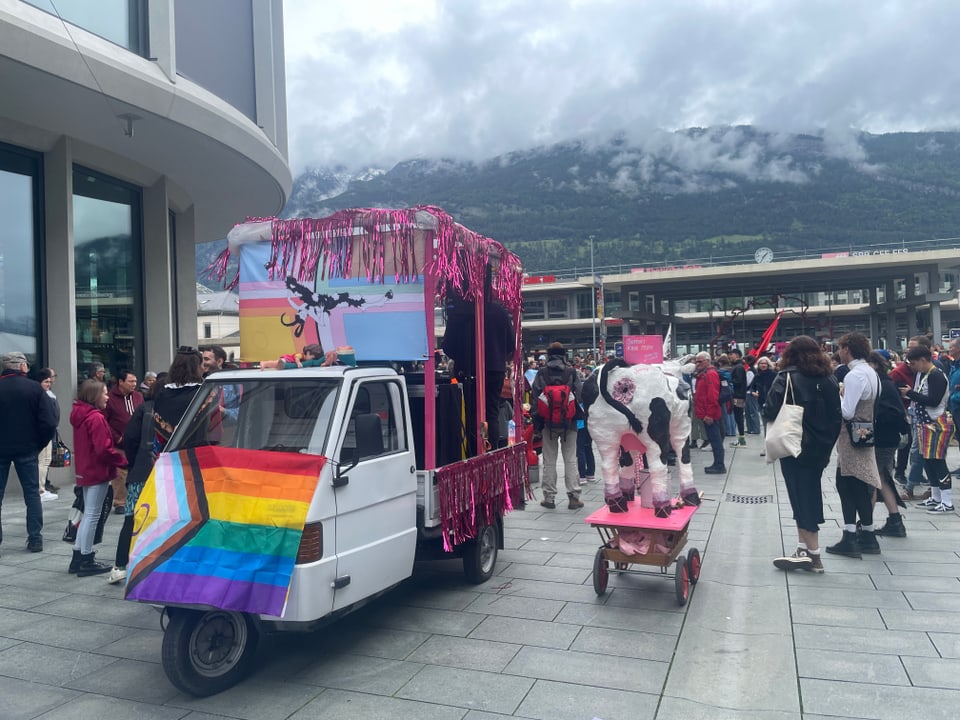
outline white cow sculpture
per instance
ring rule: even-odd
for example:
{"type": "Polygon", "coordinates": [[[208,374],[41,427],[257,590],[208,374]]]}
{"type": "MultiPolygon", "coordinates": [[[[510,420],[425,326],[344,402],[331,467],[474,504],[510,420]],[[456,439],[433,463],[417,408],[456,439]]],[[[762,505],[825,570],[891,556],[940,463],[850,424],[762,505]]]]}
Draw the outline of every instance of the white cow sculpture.
{"type": "Polygon", "coordinates": [[[619,468],[622,447],[636,460],[645,452],[652,485],[654,510],[657,517],[669,517],[672,507],[672,499],[669,489],[669,469],[664,460],[671,447],[676,454],[680,481],[680,497],[685,503],[700,505],[700,499],[694,483],[689,450],[691,390],[680,376],[682,366],[678,364],[629,366],[623,359],[615,359],[608,362],[584,384],[583,400],[588,412],[588,430],[598,449],[605,486],[605,501],[612,512],[626,512],[628,498],[621,489],[619,468]]]}

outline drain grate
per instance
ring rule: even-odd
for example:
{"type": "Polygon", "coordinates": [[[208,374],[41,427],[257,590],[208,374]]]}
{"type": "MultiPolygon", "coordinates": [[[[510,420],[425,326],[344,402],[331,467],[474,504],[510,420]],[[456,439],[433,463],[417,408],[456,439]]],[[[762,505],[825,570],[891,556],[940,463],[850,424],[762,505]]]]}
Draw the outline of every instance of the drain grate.
{"type": "Polygon", "coordinates": [[[732,502],[742,504],[758,504],[773,503],[773,495],[744,495],[727,493],[725,498],[727,502],[732,502]]]}

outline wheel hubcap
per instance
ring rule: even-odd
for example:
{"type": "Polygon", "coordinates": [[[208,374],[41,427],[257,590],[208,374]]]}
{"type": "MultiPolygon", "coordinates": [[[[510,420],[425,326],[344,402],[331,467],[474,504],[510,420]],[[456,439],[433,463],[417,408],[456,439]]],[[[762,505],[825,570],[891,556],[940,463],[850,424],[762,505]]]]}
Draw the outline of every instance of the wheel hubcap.
{"type": "Polygon", "coordinates": [[[235,613],[217,612],[208,614],[201,618],[191,636],[190,645],[190,655],[191,663],[199,674],[211,677],[222,675],[237,663],[247,642],[247,628],[244,619],[235,613]]]}
{"type": "Polygon", "coordinates": [[[496,545],[494,527],[488,526],[483,532],[479,540],[480,546],[479,551],[481,568],[484,573],[490,572],[493,566],[496,550],[496,545]]]}

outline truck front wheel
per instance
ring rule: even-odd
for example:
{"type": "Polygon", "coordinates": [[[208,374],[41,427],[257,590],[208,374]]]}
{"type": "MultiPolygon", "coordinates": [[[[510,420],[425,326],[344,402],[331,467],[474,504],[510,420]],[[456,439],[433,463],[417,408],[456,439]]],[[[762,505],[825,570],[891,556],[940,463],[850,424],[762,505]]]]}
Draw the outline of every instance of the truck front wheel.
{"type": "Polygon", "coordinates": [[[234,685],[249,672],[256,652],[258,633],[251,619],[243,613],[219,610],[207,611],[176,610],[172,612],[164,634],[162,646],[162,662],[164,670],[173,685],[182,692],[198,697],[206,697],[220,692],[234,685]]]}
{"type": "Polygon", "coordinates": [[[481,584],[492,577],[496,564],[498,553],[498,540],[497,527],[493,525],[488,525],[481,528],[475,540],[471,540],[464,544],[463,557],[464,570],[467,581],[472,584],[481,584]]]}

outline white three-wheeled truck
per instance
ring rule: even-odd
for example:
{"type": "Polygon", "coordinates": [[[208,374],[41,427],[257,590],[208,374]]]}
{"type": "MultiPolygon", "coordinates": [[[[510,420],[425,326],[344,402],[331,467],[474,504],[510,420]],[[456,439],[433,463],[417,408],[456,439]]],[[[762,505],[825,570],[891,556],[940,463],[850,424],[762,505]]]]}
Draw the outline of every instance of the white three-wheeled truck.
{"type": "Polygon", "coordinates": [[[519,338],[521,268],[518,260],[497,243],[464,229],[434,207],[398,211],[352,210],[322,220],[268,221],[238,226],[231,235],[231,252],[240,251],[241,361],[274,359],[318,340],[326,348],[350,346],[357,364],[216,372],[204,382],[157,462],[139,502],[125,597],[164,608],[163,666],[174,686],[198,697],[216,693],[236,683],[251,667],[260,634],[277,630],[310,630],[388,590],[412,574],[415,559],[461,556],[468,582],[484,582],[494,573],[498,549],[503,547],[502,515],[526,499],[527,467],[523,443],[491,450],[486,445],[484,342],[486,306],[493,301],[510,313],[515,338],[519,338]],[[434,366],[435,306],[449,294],[476,308],[470,323],[476,349],[471,375],[460,374],[460,383],[434,366]]]}

